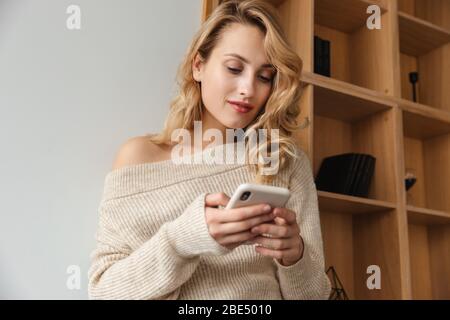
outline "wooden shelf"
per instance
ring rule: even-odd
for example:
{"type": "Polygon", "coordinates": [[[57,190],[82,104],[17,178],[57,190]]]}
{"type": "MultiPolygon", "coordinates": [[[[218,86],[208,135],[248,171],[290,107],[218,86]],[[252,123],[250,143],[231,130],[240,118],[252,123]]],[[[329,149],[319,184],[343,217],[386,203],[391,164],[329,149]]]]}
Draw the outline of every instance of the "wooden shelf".
{"type": "Polygon", "coordinates": [[[366,23],[369,16],[366,12],[368,6],[372,4],[380,5],[380,2],[356,0],[335,1],[329,0],[314,0],[314,6],[315,17],[313,35],[330,42],[330,77],[336,79],[385,94],[393,94],[392,84],[393,80],[392,71],[394,69],[393,52],[390,48],[389,41],[393,41],[388,32],[392,28],[393,22],[386,15],[387,11],[385,7],[380,6],[382,12],[381,21],[383,28],[376,30],[368,30],[366,23]]]}
{"type": "Polygon", "coordinates": [[[374,177],[369,192],[369,199],[391,202],[397,202],[397,192],[395,188],[395,163],[391,157],[395,154],[394,141],[390,138],[394,133],[394,105],[389,99],[382,99],[374,93],[370,95],[366,94],[369,90],[360,88],[332,79],[315,75],[309,75],[308,80],[313,86],[312,92],[314,125],[313,139],[314,143],[313,148],[314,155],[313,160],[314,173],[316,177],[322,162],[326,157],[352,152],[370,154],[376,158],[374,177]],[[377,135],[372,134],[375,130],[377,135]]]}
{"type": "Polygon", "coordinates": [[[394,209],[396,208],[396,204],[384,201],[370,199],[335,193],[323,191],[318,190],[319,205],[320,211],[329,211],[342,213],[355,214],[364,214],[381,212],[394,209]]]}
{"type": "Polygon", "coordinates": [[[396,234],[396,213],[395,204],[334,194],[319,192],[320,215],[326,266],[333,266],[337,273],[350,299],[393,299],[400,295],[400,280],[401,276],[398,267],[399,258],[397,241],[390,234],[396,234]],[[385,277],[381,279],[382,290],[369,290],[366,285],[367,275],[367,267],[374,264],[379,266],[385,273],[385,277]]]}
{"type": "Polygon", "coordinates": [[[345,93],[345,94],[356,97],[379,104],[379,105],[394,106],[398,104],[398,101],[393,101],[392,98],[385,95],[377,91],[346,82],[341,80],[328,77],[319,74],[308,72],[303,72],[301,78],[303,82],[311,84],[339,92],[345,93]]]}
{"type": "Polygon", "coordinates": [[[402,13],[408,14],[415,17],[446,29],[450,30],[450,2],[446,0],[397,0],[398,5],[397,10],[402,13]]]}
{"type": "Polygon", "coordinates": [[[408,205],[407,207],[408,219],[409,223],[416,224],[426,225],[443,224],[450,224],[450,213],[446,212],[417,207],[408,205]]]}
{"type": "MultiPolygon", "coordinates": [[[[408,223],[408,230],[411,278],[412,294],[412,298],[421,300],[436,299],[446,300],[450,299],[450,254],[450,224],[435,223],[435,218],[427,213],[427,218],[419,217],[419,224],[413,223],[408,223]]],[[[442,219],[439,216],[438,220],[442,219]]]]}
{"type": "Polygon", "coordinates": [[[450,133],[450,112],[440,110],[427,106],[403,100],[399,102],[399,104],[403,111],[403,123],[405,136],[421,140],[430,138],[441,135],[450,133]]]}
{"type": "Polygon", "coordinates": [[[396,106],[393,102],[385,99],[383,96],[375,91],[354,85],[338,80],[311,73],[304,73],[301,81],[314,85],[314,91],[315,111],[318,115],[348,122],[356,122],[368,116],[390,108],[396,106]]]}
{"type": "Polygon", "coordinates": [[[406,104],[402,106],[403,121],[403,138],[404,150],[405,172],[413,172],[417,179],[416,183],[406,193],[408,204],[417,207],[427,208],[431,210],[444,211],[450,211],[450,151],[450,120],[447,112],[436,110],[427,114],[426,110],[430,111],[428,107],[411,104],[406,104]]]}
{"type": "Polygon", "coordinates": [[[413,98],[413,88],[408,76],[412,72],[418,72],[419,76],[419,80],[416,86],[416,90],[417,102],[423,105],[427,105],[434,108],[450,112],[450,92],[448,84],[450,83],[450,42],[445,45],[435,48],[427,53],[419,56],[410,55],[400,52],[400,63],[401,97],[412,102],[413,98]]]}
{"type": "Polygon", "coordinates": [[[316,86],[314,92],[314,98],[317,106],[315,109],[316,114],[325,117],[341,120],[345,122],[353,123],[361,120],[373,114],[389,109],[389,106],[371,101],[372,100],[367,100],[338,91],[334,91],[324,87],[316,86]]]}
{"type": "Polygon", "coordinates": [[[399,19],[400,45],[400,51],[411,56],[419,56],[427,53],[432,50],[442,46],[450,42],[450,31],[438,26],[405,13],[400,12],[398,13],[399,19]]]}
{"type": "Polygon", "coordinates": [[[315,23],[331,28],[347,33],[351,33],[362,26],[365,26],[369,15],[366,12],[368,6],[374,4],[379,5],[382,14],[386,12],[386,8],[379,3],[373,1],[357,0],[341,0],[337,1],[333,0],[315,0],[315,23]]]}

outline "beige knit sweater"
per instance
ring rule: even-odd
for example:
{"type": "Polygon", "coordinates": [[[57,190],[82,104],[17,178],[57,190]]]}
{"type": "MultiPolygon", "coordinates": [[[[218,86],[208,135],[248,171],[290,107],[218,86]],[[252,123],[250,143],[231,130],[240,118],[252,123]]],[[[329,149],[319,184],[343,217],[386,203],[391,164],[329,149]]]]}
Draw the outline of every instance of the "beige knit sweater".
{"type": "Polygon", "coordinates": [[[91,256],[92,262],[89,272],[89,295],[91,299],[327,299],[330,293],[330,283],[325,271],[317,195],[309,160],[303,151],[298,150],[299,157],[289,166],[280,172],[272,185],[290,188],[291,197],[286,207],[295,211],[305,245],[302,259],[295,264],[287,267],[279,264],[277,260],[257,253],[253,245],[242,245],[230,251],[216,242],[209,234],[204,215],[205,197],[207,193],[224,192],[230,196],[240,184],[253,181],[254,177],[244,164],[176,164],[170,160],[133,165],[113,170],[107,174],[102,199],[99,206],[99,223],[97,233],[97,245],[91,256]]]}

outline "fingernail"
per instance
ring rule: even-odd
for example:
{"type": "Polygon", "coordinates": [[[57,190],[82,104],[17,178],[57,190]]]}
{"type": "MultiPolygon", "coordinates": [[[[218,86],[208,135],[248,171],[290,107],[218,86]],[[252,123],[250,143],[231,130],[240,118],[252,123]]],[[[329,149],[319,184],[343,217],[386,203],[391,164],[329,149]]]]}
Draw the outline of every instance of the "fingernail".
{"type": "Polygon", "coordinates": [[[271,206],[270,205],[266,205],[266,207],[265,205],[263,210],[266,212],[270,212],[271,210],[271,206]]]}

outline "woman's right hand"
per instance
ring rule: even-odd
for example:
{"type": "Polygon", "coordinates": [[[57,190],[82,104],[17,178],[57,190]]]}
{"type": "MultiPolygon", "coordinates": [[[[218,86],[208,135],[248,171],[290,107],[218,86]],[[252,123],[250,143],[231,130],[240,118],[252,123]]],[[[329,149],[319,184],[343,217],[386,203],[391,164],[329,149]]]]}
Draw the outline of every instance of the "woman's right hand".
{"type": "Polygon", "coordinates": [[[274,220],[275,216],[271,207],[266,204],[261,204],[232,209],[219,209],[218,205],[225,207],[230,199],[224,192],[207,194],[205,198],[205,217],[210,235],[221,245],[231,250],[251,239],[258,235],[251,233],[251,228],[265,222],[274,220]]]}

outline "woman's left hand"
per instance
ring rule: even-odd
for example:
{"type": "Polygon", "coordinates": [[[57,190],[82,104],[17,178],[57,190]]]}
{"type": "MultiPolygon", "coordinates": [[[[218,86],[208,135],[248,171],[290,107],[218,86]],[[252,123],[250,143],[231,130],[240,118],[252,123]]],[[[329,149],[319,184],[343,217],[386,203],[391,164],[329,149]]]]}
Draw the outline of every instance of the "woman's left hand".
{"type": "Polygon", "coordinates": [[[251,242],[261,245],[255,247],[257,252],[263,255],[275,258],[281,265],[286,266],[293,265],[301,259],[303,255],[304,246],[302,237],[300,235],[300,230],[296,220],[296,213],[286,208],[275,208],[273,211],[276,216],[274,220],[275,224],[264,223],[252,228],[251,231],[259,236],[255,237],[251,242]]]}

